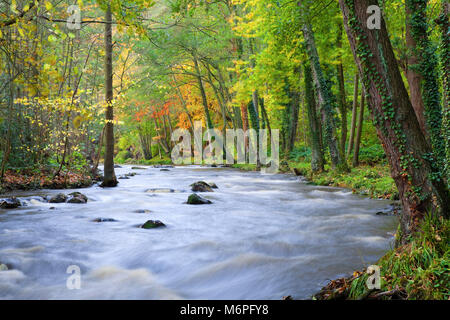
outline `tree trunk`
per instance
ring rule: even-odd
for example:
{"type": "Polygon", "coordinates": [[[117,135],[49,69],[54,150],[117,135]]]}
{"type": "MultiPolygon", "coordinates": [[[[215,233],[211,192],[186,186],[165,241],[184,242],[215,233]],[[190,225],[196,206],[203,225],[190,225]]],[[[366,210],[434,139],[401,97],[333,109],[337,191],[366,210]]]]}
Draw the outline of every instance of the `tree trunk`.
{"type": "Polygon", "coordinates": [[[107,187],[115,187],[118,183],[114,169],[114,129],[113,124],[114,118],[112,102],[113,100],[113,83],[112,60],[112,15],[109,3],[105,15],[105,79],[106,101],[107,105],[106,114],[106,118],[105,139],[106,141],[104,167],[104,180],[102,186],[107,187]]]}
{"type": "Polygon", "coordinates": [[[399,237],[399,243],[407,243],[408,236],[418,229],[419,224],[427,212],[434,214],[441,214],[448,218],[450,214],[450,194],[442,179],[432,179],[439,174],[429,157],[432,151],[421,129],[402,79],[383,18],[381,18],[381,29],[368,30],[367,25],[367,8],[371,5],[378,5],[378,0],[339,0],[348,37],[354,57],[363,78],[364,88],[373,117],[378,136],[381,140],[391,168],[391,174],[396,183],[403,206],[403,211],[401,217],[401,233],[399,237]]]}
{"type": "Polygon", "coordinates": [[[313,75],[318,92],[319,104],[320,102],[323,123],[325,127],[324,136],[327,142],[330,154],[333,169],[337,169],[342,170],[346,169],[345,160],[344,162],[339,152],[338,141],[336,134],[336,120],[333,113],[335,107],[333,102],[331,90],[323,74],[317,50],[311,25],[308,22],[303,27],[303,32],[306,43],[308,56],[312,67],[313,75]]]}
{"type": "MultiPolygon", "coordinates": [[[[421,76],[422,80],[422,94],[425,116],[425,130],[427,134],[425,136],[431,143],[433,151],[434,164],[437,169],[442,172],[445,160],[445,144],[442,135],[442,114],[441,97],[439,89],[438,59],[433,45],[428,37],[429,31],[427,16],[427,10],[428,0],[406,0],[406,6],[412,13],[409,18],[411,27],[411,35],[416,44],[414,51],[418,57],[418,62],[417,69],[421,76]]],[[[442,179],[442,174],[435,178],[442,179]]]]}
{"type": "Polygon", "coordinates": [[[212,129],[213,125],[210,117],[207,99],[206,95],[201,76],[200,70],[196,56],[194,56],[193,59],[196,72],[196,76],[200,91],[205,115],[205,119],[206,125],[208,129],[212,129]]]}
{"type": "Polygon", "coordinates": [[[272,134],[271,129],[270,121],[266,110],[264,102],[264,98],[261,98],[260,101],[261,114],[265,121],[267,128],[269,136],[269,140],[271,141],[272,134]]]}
{"type": "Polygon", "coordinates": [[[161,131],[161,130],[158,125],[158,123],[156,117],[153,117],[154,122],[155,126],[155,130],[157,131],[158,135],[158,139],[157,139],[159,147],[160,145],[161,147],[166,154],[169,155],[170,149],[169,151],[169,146],[167,145],[167,141],[165,135],[163,138],[161,131]]]}
{"type": "Polygon", "coordinates": [[[288,151],[291,152],[294,148],[297,131],[298,125],[299,110],[300,102],[300,94],[297,92],[292,92],[291,95],[291,104],[289,120],[288,146],[288,151]]]}
{"type": "Polygon", "coordinates": [[[449,81],[450,73],[450,37],[448,36],[449,32],[449,21],[448,17],[450,4],[446,0],[442,0],[442,11],[436,22],[441,28],[441,59],[442,77],[443,99],[443,135],[445,139],[445,149],[446,159],[445,163],[447,184],[450,180],[450,109],[448,105],[450,97],[450,79],[449,81]]]}
{"type": "Polygon", "coordinates": [[[352,113],[352,119],[351,126],[350,135],[347,152],[347,158],[349,158],[353,149],[356,125],[356,121],[358,104],[358,95],[359,75],[357,71],[355,75],[354,88],[353,102],[352,113]]]}
{"type": "Polygon", "coordinates": [[[140,128],[138,128],[138,132],[139,138],[141,145],[141,147],[144,157],[145,160],[151,160],[153,156],[152,153],[151,147],[152,137],[150,134],[146,133],[140,128]]]}
{"type": "Polygon", "coordinates": [[[317,117],[315,96],[314,95],[313,81],[311,73],[311,69],[310,65],[305,63],[304,66],[305,103],[307,111],[309,128],[310,129],[311,143],[311,168],[313,172],[322,172],[324,169],[324,155],[322,146],[321,142],[320,129],[320,122],[317,117]]]}
{"type": "Polygon", "coordinates": [[[407,49],[406,66],[406,75],[409,86],[410,96],[411,102],[413,107],[420,126],[423,132],[426,136],[425,118],[424,113],[424,105],[422,97],[422,85],[421,87],[422,76],[417,71],[418,64],[419,60],[416,54],[417,46],[416,42],[413,37],[411,31],[411,10],[409,6],[405,6],[406,10],[406,45],[407,49]]]}
{"type": "MultiPolygon", "coordinates": [[[[338,82],[338,97],[339,109],[341,116],[341,126],[340,149],[341,157],[343,161],[346,161],[346,157],[345,148],[347,140],[347,131],[348,133],[347,125],[347,107],[345,87],[344,70],[343,66],[342,55],[339,55],[339,62],[337,66],[336,66],[338,82]]],[[[340,24],[338,30],[337,46],[338,50],[342,50],[342,27],[340,24]]]]}
{"type": "MultiPolygon", "coordinates": [[[[243,128],[242,128],[245,134],[249,128],[249,124],[248,115],[247,105],[243,102],[241,103],[240,112],[241,110],[243,128]]],[[[249,148],[249,141],[248,136],[245,136],[244,143],[246,152],[249,148]]]]}
{"type": "Polygon", "coordinates": [[[352,166],[355,167],[359,166],[359,157],[360,145],[362,136],[362,132],[364,119],[365,99],[365,93],[363,88],[361,91],[361,100],[359,113],[357,129],[355,145],[355,149],[352,164],[352,166]]]}

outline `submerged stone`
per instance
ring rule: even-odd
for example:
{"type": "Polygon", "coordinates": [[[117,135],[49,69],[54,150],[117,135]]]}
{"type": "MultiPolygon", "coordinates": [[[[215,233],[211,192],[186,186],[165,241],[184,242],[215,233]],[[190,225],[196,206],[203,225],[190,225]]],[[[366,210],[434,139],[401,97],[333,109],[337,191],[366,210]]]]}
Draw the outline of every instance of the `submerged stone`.
{"type": "Polygon", "coordinates": [[[148,214],[146,213],[151,213],[151,211],[146,209],[139,209],[132,212],[137,213],[143,213],[148,214]]]}
{"type": "Polygon", "coordinates": [[[94,222],[117,222],[117,220],[110,218],[97,218],[92,221],[94,222]]]}
{"type": "Polygon", "coordinates": [[[166,188],[154,188],[146,190],[146,193],[174,193],[175,191],[174,189],[166,188]]]}
{"type": "Polygon", "coordinates": [[[174,166],[172,165],[154,165],[151,167],[156,168],[167,168],[165,169],[170,168],[174,168],[174,166]]]}

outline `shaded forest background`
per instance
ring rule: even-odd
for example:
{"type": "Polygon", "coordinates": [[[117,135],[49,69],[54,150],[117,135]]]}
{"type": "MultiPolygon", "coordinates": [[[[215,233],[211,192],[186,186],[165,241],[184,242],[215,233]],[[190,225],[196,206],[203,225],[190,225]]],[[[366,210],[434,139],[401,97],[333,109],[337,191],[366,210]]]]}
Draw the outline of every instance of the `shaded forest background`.
{"type": "Polygon", "coordinates": [[[192,130],[194,121],[202,121],[204,128],[281,129],[282,168],[291,168],[320,184],[346,186],[371,196],[399,199],[424,213],[422,202],[432,201],[433,194],[420,195],[422,184],[428,185],[424,193],[441,189],[438,201],[445,202],[448,166],[448,7],[444,1],[366,1],[353,4],[347,1],[313,1],[234,0],[212,1],[177,0],[169,1],[77,1],[81,15],[80,29],[72,28],[73,12],[68,11],[71,1],[11,1],[0,2],[0,84],[0,177],[3,182],[19,185],[50,185],[56,179],[83,183],[87,173],[94,172],[99,162],[105,161],[105,179],[115,186],[113,163],[168,164],[172,147],[171,132],[178,127],[192,130]],[[358,17],[357,7],[364,9],[375,3],[380,5],[383,23],[394,57],[386,68],[399,71],[402,83],[397,85],[408,90],[407,97],[379,85],[381,78],[396,82],[395,75],[372,74],[378,65],[363,65],[374,53],[361,54],[359,44],[351,42],[352,23],[359,19],[366,30],[367,11],[358,17]],[[433,154],[426,152],[403,137],[407,132],[393,126],[403,112],[395,104],[404,100],[414,108],[417,122],[433,154]],[[400,174],[410,175],[406,182],[399,181],[400,174]],[[380,113],[374,97],[380,93],[380,113]],[[428,163],[419,175],[421,162],[428,163]],[[420,160],[413,160],[415,151],[421,156],[420,160]],[[416,192],[414,200],[404,195],[416,192]],[[422,181],[424,176],[430,177],[430,183],[422,181]]]}

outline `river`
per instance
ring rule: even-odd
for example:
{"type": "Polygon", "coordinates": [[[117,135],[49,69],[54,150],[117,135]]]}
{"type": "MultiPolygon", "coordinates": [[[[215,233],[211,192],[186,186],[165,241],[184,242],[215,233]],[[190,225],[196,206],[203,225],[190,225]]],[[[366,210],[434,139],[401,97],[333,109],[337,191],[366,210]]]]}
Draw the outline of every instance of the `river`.
{"type": "Polygon", "coordinates": [[[345,189],[309,185],[296,176],[286,174],[266,175],[226,168],[210,168],[197,166],[171,168],[167,171],[148,167],[143,170],[131,170],[130,165],[115,170],[118,176],[132,171],[138,174],[127,180],[120,180],[118,188],[104,189],[97,186],[78,190],[89,198],[88,204],[49,204],[31,197],[73,192],[66,190],[42,190],[30,192],[14,192],[16,196],[25,200],[26,206],[11,210],[0,209],[0,262],[10,266],[10,270],[0,272],[0,299],[280,299],[288,294],[297,299],[308,299],[330,280],[345,275],[377,261],[392,245],[397,218],[375,215],[389,206],[390,201],[370,199],[356,195],[345,189]],[[220,189],[200,194],[214,203],[197,206],[185,204],[190,191],[190,184],[200,180],[216,183],[220,189]],[[69,290],[66,285],[68,277],[67,268],[72,265],[79,266],[81,273],[81,289],[69,290]],[[138,227],[148,220],[162,220],[168,227],[148,230],[138,227]],[[150,193],[145,191],[153,188],[172,188],[175,193],[150,193]],[[118,221],[112,222],[92,222],[97,218],[110,218],[118,221]]]}

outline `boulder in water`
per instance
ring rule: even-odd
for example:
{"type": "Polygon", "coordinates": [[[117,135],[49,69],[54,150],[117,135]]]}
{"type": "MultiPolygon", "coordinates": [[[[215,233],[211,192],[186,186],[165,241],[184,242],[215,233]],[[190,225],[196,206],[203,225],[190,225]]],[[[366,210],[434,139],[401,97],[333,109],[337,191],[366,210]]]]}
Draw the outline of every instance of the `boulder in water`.
{"type": "Polygon", "coordinates": [[[117,164],[116,165],[115,163],[114,168],[121,168],[123,167],[117,164]]]}
{"type": "Polygon", "coordinates": [[[131,167],[132,170],[146,170],[146,168],[142,167],[131,167]]]}
{"type": "Polygon", "coordinates": [[[58,195],[53,196],[49,199],[49,203],[62,203],[66,202],[68,198],[65,194],[61,193],[56,194],[58,195]]]}
{"type": "Polygon", "coordinates": [[[207,183],[203,181],[199,181],[190,185],[192,187],[192,191],[197,192],[213,192],[212,187],[207,183]]]}
{"type": "Polygon", "coordinates": [[[165,224],[158,220],[148,220],[148,221],[144,223],[141,227],[141,228],[146,229],[151,229],[156,228],[163,227],[167,226],[165,224]]]}
{"type": "Polygon", "coordinates": [[[213,189],[218,189],[218,187],[215,183],[211,182],[213,183],[209,182],[208,185],[213,189]]]}
{"type": "Polygon", "coordinates": [[[0,271],[7,271],[8,269],[7,265],[3,264],[0,264],[0,271]]]}
{"type": "Polygon", "coordinates": [[[165,172],[171,171],[169,169],[163,168],[159,170],[165,172]]]}
{"type": "Polygon", "coordinates": [[[187,204],[194,205],[212,204],[212,202],[210,200],[203,198],[198,195],[194,193],[195,194],[192,194],[188,197],[187,204]]]}
{"type": "Polygon", "coordinates": [[[0,202],[0,208],[5,209],[13,209],[18,207],[21,206],[21,203],[17,198],[13,197],[11,198],[5,199],[1,199],[0,202]]]}
{"type": "Polygon", "coordinates": [[[117,178],[119,179],[131,179],[127,176],[121,176],[119,177],[117,178]]]}
{"type": "Polygon", "coordinates": [[[88,199],[85,195],[79,192],[75,192],[68,194],[72,197],[66,202],[71,203],[80,203],[82,204],[87,203],[88,199]]]}

